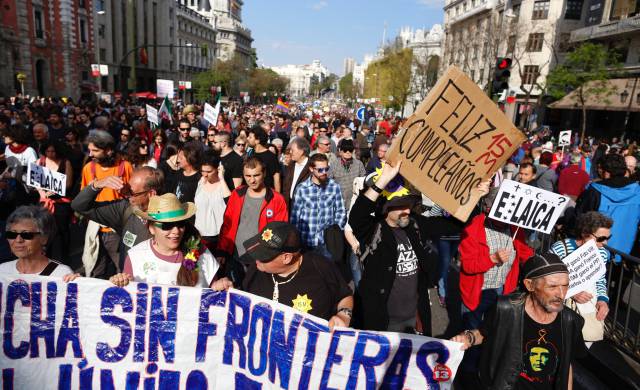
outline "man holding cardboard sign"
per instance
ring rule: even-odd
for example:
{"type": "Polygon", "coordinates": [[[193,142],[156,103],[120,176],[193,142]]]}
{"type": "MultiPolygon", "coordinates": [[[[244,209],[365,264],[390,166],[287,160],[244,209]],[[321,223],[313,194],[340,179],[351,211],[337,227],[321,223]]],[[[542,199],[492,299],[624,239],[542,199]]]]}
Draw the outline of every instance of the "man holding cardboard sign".
{"type": "Polygon", "coordinates": [[[480,197],[475,188],[483,181],[491,177],[506,161],[526,138],[471,79],[456,67],[450,67],[440,79],[416,111],[406,122],[388,153],[388,160],[394,163],[400,160],[404,161],[400,173],[423,193],[450,213],[459,220],[466,221],[480,197]]]}

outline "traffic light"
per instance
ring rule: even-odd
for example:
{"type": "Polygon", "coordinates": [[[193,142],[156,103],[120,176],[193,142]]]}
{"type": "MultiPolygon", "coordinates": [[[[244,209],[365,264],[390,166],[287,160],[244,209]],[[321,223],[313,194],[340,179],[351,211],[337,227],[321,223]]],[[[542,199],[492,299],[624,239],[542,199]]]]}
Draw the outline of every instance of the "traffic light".
{"type": "Polygon", "coordinates": [[[494,78],[492,84],[492,91],[491,95],[498,94],[504,90],[509,88],[510,69],[512,64],[512,59],[508,58],[498,57],[496,63],[494,70],[494,78]]]}

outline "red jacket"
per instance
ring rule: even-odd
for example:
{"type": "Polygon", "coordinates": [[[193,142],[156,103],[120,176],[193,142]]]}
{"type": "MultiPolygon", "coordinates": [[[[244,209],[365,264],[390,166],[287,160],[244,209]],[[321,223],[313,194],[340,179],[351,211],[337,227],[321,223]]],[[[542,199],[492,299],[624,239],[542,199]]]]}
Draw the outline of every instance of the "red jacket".
{"type": "MultiPolygon", "coordinates": [[[[484,225],[486,217],[483,213],[474,217],[471,222],[463,230],[459,249],[461,265],[460,280],[460,288],[462,301],[470,310],[475,310],[479,304],[485,273],[495,265],[490,259],[489,247],[486,241],[486,235],[484,225]]],[[[506,278],[503,290],[504,295],[510,294],[517,287],[520,265],[533,255],[534,251],[525,243],[524,230],[519,228],[514,244],[516,257],[506,278]]],[[[515,227],[511,226],[511,232],[515,232],[515,227]]]]}
{"type": "MultiPolygon", "coordinates": [[[[231,194],[224,214],[222,227],[219,236],[219,242],[217,248],[218,253],[222,252],[229,256],[233,255],[235,247],[235,240],[245,197],[248,187],[242,186],[235,189],[231,194]]],[[[262,203],[260,211],[258,230],[260,230],[270,222],[279,221],[288,222],[288,213],[284,197],[280,194],[267,187],[265,197],[262,203]]]]}

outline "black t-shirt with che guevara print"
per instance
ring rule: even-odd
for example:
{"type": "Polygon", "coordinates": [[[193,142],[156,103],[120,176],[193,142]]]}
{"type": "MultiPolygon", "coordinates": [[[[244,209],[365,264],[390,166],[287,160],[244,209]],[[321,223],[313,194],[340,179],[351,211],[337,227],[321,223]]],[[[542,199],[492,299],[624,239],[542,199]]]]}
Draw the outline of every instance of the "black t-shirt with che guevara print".
{"type": "Polygon", "coordinates": [[[523,325],[522,368],[517,380],[515,390],[532,390],[553,389],[555,380],[560,362],[560,351],[562,347],[561,316],[559,313],[555,320],[549,324],[540,324],[533,320],[525,311],[523,325]]]}

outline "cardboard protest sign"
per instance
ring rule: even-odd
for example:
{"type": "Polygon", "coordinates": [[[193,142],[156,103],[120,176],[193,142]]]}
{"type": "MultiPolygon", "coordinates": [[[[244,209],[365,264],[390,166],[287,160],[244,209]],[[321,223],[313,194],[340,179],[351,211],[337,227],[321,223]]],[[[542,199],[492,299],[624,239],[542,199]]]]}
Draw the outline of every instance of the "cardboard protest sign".
{"type": "Polygon", "coordinates": [[[510,180],[504,180],[494,202],[489,215],[492,219],[531,230],[539,231],[544,233],[549,234],[555,225],[556,221],[562,214],[569,201],[568,197],[528,185],[510,180]]]}
{"type": "Polygon", "coordinates": [[[65,196],[66,192],[66,175],[58,172],[54,172],[47,168],[36,163],[30,163],[27,170],[26,182],[28,186],[38,188],[46,191],[50,191],[62,196],[65,196]]]}
{"type": "Polygon", "coordinates": [[[418,189],[459,220],[466,221],[480,196],[476,189],[477,185],[484,180],[490,178],[506,161],[526,138],[473,81],[457,68],[452,66],[446,71],[414,113],[405,123],[387,154],[389,160],[395,163],[399,160],[403,161],[400,173],[418,189]]]}
{"type": "Polygon", "coordinates": [[[151,106],[147,104],[146,106],[147,118],[149,122],[155,124],[156,126],[159,124],[158,119],[158,110],[152,106],[151,106]]]}
{"type": "Polygon", "coordinates": [[[559,133],[559,137],[558,146],[569,146],[571,143],[571,130],[564,130],[566,131],[562,131],[559,133]]]}
{"type": "Polygon", "coordinates": [[[209,104],[205,102],[204,111],[204,118],[209,124],[210,125],[216,125],[220,109],[220,99],[216,104],[215,108],[209,104]]]}
{"type": "Polygon", "coordinates": [[[593,289],[594,284],[606,273],[606,265],[594,240],[589,240],[568,256],[563,259],[569,270],[569,288],[566,295],[567,299],[582,291],[593,289]]]}
{"type": "Polygon", "coordinates": [[[235,290],[217,292],[207,289],[136,283],[120,288],[102,280],[83,278],[65,284],[61,279],[31,275],[2,275],[0,279],[0,317],[3,321],[4,347],[0,352],[3,387],[7,389],[307,389],[327,388],[344,389],[368,389],[378,387],[406,389],[427,389],[450,388],[463,355],[459,343],[415,335],[336,328],[331,332],[326,321],[273,301],[235,290]]]}

